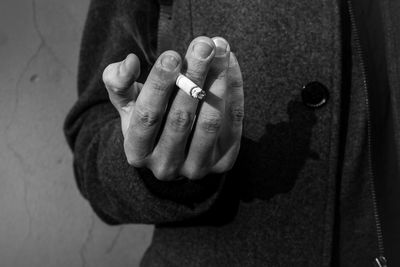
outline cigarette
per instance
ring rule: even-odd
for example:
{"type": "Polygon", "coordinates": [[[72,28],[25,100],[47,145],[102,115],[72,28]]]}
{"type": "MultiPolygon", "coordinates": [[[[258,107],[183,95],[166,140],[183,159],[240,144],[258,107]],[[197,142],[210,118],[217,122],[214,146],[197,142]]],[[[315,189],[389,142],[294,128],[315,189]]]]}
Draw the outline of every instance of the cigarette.
{"type": "Polygon", "coordinates": [[[201,88],[188,78],[182,74],[179,74],[179,75],[176,81],[176,85],[182,90],[186,93],[193,98],[200,100],[201,100],[206,96],[206,92],[203,90],[201,88]]]}

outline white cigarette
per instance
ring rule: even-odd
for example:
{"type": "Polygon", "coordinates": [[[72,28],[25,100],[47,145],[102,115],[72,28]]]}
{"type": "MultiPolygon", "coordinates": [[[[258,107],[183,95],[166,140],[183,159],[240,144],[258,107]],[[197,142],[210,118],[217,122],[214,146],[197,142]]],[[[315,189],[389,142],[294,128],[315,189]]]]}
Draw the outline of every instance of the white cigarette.
{"type": "Polygon", "coordinates": [[[182,74],[179,74],[179,75],[176,81],[176,85],[190,96],[196,99],[201,100],[206,96],[206,92],[203,90],[201,88],[188,78],[182,74]]]}

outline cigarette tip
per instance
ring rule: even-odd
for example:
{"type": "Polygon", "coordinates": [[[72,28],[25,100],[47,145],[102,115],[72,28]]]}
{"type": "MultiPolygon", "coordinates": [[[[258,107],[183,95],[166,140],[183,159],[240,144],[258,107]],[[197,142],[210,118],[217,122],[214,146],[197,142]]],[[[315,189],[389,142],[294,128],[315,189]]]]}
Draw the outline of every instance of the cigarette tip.
{"type": "Polygon", "coordinates": [[[204,99],[206,95],[205,91],[202,90],[197,96],[198,101],[199,100],[203,100],[204,99]]]}

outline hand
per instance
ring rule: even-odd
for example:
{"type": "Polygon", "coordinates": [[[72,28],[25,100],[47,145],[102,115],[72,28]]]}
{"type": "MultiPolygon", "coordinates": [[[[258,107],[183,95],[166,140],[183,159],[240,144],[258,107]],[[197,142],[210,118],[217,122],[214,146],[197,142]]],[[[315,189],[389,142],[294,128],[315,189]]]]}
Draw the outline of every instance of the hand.
{"type": "Polygon", "coordinates": [[[239,150],[242,131],[243,111],[243,85],[241,73],[236,57],[230,51],[229,44],[222,38],[218,37],[211,39],[207,37],[198,37],[190,44],[185,57],[186,66],[182,67],[182,61],[178,53],[171,51],[164,52],[156,61],[145,83],[141,84],[136,81],[140,73],[140,63],[138,58],[133,54],[128,55],[124,61],[111,64],[104,70],[103,79],[111,101],[120,114],[125,152],[128,162],[135,167],[145,167],[151,170],[157,179],[166,181],[176,179],[182,176],[192,179],[199,179],[210,173],[221,173],[230,170],[235,163],[239,150]],[[206,91],[207,95],[203,102],[194,99],[181,90],[176,91],[175,82],[180,72],[186,76],[206,91]]]}

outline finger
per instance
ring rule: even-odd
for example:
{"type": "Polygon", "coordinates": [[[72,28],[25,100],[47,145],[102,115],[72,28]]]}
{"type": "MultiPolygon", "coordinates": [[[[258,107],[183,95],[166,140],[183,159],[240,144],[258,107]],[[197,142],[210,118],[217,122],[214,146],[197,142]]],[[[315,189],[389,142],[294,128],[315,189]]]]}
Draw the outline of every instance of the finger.
{"type": "MultiPolygon", "coordinates": [[[[152,157],[153,169],[157,178],[167,180],[174,178],[179,174],[179,170],[185,158],[185,149],[188,138],[190,134],[198,103],[198,100],[194,99],[183,91],[178,90],[172,103],[168,114],[164,128],[157,145],[154,150],[152,157]]],[[[188,48],[185,58],[185,69],[181,72],[196,84],[201,87],[203,86],[211,63],[215,53],[215,46],[212,40],[207,37],[198,37],[192,41],[188,48]]]]}
{"type": "Polygon", "coordinates": [[[152,152],[155,140],[164,115],[171,94],[174,88],[176,78],[179,74],[181,67],[181,60],[179,55],[173,51],[165,51],[158,59],[152,69],[137,99],[131,115],[127,135],[125,139],[125,149],[130,163],[138,167],[142,166],[146,157],[152,152]]]}
{"type": "Polygon", "coordinates": [[[227,74],[228,80],[228,89],[225,107],[225,118],[222,125],[221,134],[219,135],[217,147],[220,149],[221,157],[219,161],[212,168],[213,172],[222,172],[230,170],[235,162],[236,159],[239,152],[242,133],[244,114],[244,101],[243,82],[242,75],[239,64],[235,55],[231,51],[229,65],[227,74]]]}
{"type": "MultiPolygon", "coordinates": [[[[209,37],[201,36],[194,39],[189,46],[187,52],[185,56],[185,64],[183,68],[182,73],[201,88],[203,87],[205,82],[210,65],[214,57],[215,53],[215,44],[209,37]]],[[[187,113],[188,117],[194,118],[198,104],[198,100],[194,99],[182,90],[178,90],[171,105],[171,111],[181,112],[187,113]]]]}
{"type": "Polygon", "coordinates": [[[129,54],[123,61],[110,64],[105,69],[102,76],[104,83],[109,95],[110,100],[120,113],[130,102],[134,100],[135,90],[140,90],[135,83],[135,80],[139,77],[140,73],[140,62],[137,56],[133,54],[129,54]]]}
{"type": "Polygon", "coordinates": [[[185,158],[185,147],[190,131],[191,126],[194,119],[194,113],[188,112],[181,109],[170,110],[162,133],[157,145],[155,147],[152,155],[151,164],[154,175],[161,180],[171,180],[177,177],[182,164],[185,158]]]}
{"type": "Polygon", "coordinates": [[[182,172],[194,179],[202,177],[207,172],[213,164],[217,156],[215,146],[217,140],[220,132],[220,128],[224,120],[225,106],[225,99],[227,92],[227,69],[229,64],[230,48],[228,42],[220,36],[212,39],[216,46],[216,54],[210,68],[206,82],[208,90],[207,94],[206,101],[202,103],[198,116],[190,146],[187,158],[182,168],[182,172]]]}

